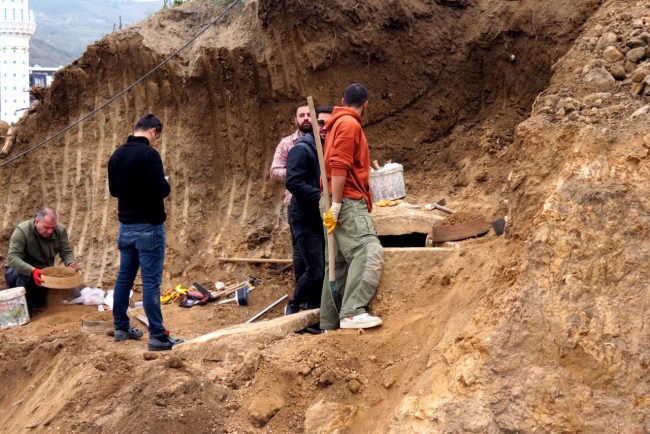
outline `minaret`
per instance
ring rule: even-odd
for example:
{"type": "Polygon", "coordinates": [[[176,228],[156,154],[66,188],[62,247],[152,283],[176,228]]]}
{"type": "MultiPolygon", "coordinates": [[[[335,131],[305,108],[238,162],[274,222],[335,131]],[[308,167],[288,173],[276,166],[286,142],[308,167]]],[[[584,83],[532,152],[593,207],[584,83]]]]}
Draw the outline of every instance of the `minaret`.
{"type": "Polygon", "coordinates": [[[27,91],[29,87],[29,41],[35,30],[35,19],[33,11],[28,9],[28,0],[0,0],[0,119],[10,123],[16,122],[24,112],[19,110],[29,107],[29,95],[27,91]]]}

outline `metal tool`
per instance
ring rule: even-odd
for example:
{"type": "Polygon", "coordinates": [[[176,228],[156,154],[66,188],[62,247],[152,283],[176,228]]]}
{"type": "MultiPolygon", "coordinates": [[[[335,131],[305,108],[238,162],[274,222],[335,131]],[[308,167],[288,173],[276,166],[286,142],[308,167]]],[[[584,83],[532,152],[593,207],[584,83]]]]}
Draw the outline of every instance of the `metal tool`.
{"type": "Polygon", "coordinates": [[[288,298],[288,295],[285,294],[277,300],[252,317],[248,320],[247,319],[246,323],[251,323],[258,319],[288,298]]]}
{"type": "Polygon", "coordinates": [[[455,214],[455,211],[451,209],[444,206],[445,204],[446,206],[446,201],[444,198],[432,204],[428,204],[424,207],[428,210],[432,210],[436,209],[440,210],[449,214],[455,214]]]}
{"type": "Polygon", "coordinates": [[[236,291],[234,297],[230,299],[219,301],[219,304],[224,304],[228,303],[235,302],[240,306],[248,306],[248,294],[254,288],[249,288],[248,286],[244,286],[236,291]]]}

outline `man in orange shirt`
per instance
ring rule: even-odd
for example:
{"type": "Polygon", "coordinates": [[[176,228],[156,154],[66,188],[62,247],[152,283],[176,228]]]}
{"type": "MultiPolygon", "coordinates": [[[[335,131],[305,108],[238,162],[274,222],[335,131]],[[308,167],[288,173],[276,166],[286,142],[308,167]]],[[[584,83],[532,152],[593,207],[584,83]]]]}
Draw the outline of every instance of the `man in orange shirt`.
{"type": "Polygon", "coordinates": [[[321,198],[321,211],[325,213],[323,221],[328,233],[334,233],[336,257],[336,295],[332,294],[325,279],[321,297],[320,327],[329,330],[340,328],[369,328],[381,325],[383,320],[367,313],[367,306],[374,296],[380,279],[383,262],[383,252],[370,212],[372,208],[372,200],[369,185],[370,163],[369,147],[361,125],[361,117],[368,105],[368,90],[362,85],[354,82],[345,89],[341,107],[336,107],[326,125],[327,141],[324,158],[333,203],[328,211],[324,209],[324,200],[321,198]]]}

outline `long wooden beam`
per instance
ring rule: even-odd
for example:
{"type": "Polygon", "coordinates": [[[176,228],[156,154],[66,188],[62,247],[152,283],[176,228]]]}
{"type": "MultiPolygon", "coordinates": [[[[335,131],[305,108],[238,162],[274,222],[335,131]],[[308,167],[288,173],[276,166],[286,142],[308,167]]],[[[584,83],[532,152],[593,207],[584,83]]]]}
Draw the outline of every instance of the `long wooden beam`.
{"type": "Polygon", "coordinates": [[[234,257],[229,258],[218,258],[218,261],[222,262],[245,263],[275,263],[288,264],[292,264],[292,259],[268,258],[250,258],[234,257]]]}

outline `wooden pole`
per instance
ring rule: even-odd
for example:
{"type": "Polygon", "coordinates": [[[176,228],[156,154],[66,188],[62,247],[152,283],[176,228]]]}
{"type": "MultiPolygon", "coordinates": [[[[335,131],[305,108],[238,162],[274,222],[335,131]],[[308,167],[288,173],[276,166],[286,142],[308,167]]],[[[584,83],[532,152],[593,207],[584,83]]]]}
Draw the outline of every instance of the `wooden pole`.
{"type": "Polygon", "coordinates": [[[292,264],[292,259],[285,259],[263,258],[249,258],[233,257],[231,258],[218,258],[218,261],[222,262],[245,263],[273,263],[292,264]]]}
{"type": "MultiPolygon", "coordinates": [[[[329,210],[330,206],[329,189],[323,150],[322,144],[320,138],[317,117],[312,96],[308,96],[307,99],[309,107],[314,139],[315,139],[317,152],[321,175],[321,179],[323,187],[323,193],[325,204],[325,209],[329,210]]],[[[334,288],[336,274],[335,269],[335,259],[334,238],[333,234],[327,234],[328,259],[329,263],[328,278],[330,284],[330,288],[334,288]]]]}

